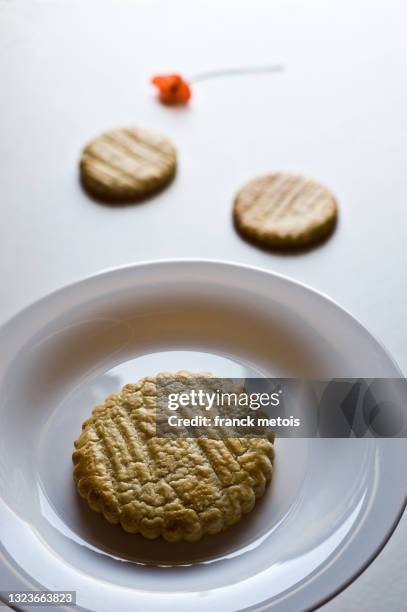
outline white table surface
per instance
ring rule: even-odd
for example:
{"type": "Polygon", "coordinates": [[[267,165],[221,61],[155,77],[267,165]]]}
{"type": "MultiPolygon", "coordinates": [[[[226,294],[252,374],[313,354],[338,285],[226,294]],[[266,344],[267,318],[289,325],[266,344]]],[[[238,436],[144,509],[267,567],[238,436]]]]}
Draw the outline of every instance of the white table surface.
{"type": "MultiPolygon", "coordinates": [[[[2,213],[0,227],[0,323],[27,304],[55,288],[105,268],[150,259],[185,257],[219,258],[259,266],[291,276],[331,296],[361,320],[388,347],[403,370],[407,371],[406,313],[407,225],[407,4],[401,0],[323,2],[238,0],[54,1],[0,0],[0,176],[2,213]],[[302,255],[271,255],[243,242],[231,225],[231,201],[236,188],[255,175],[279,169],[303,173],[322,181],[339,197],[340,221],[334,237],[321,247],[302,255]],[[168,190],[144,204],[123,208],[104,207],[90,200],[79,187],[76,164],[81,146],[96,133],[114,126],[132,124],[159,129],[173,139],[180,153],[178,178],[168,190]],[[189,109],[168,109],[157,103],[148,80],[156,72],[178,71],[187,76],[211,69],[275,63],[284,63],[284,74],[214,80],[196,85],[189,109]]],[[[322,609],[327,612],[376,612],[405,610],[407,595],[407,520],[405,516],[387,546],[361,577],[322,609]]]]}

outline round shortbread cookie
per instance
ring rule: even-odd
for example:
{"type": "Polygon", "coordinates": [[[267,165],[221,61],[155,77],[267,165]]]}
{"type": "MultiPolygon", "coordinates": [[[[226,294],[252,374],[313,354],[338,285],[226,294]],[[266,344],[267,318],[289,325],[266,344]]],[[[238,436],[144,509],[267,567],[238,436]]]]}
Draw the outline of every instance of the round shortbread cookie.
{"type": "Polygon", "coordinates": [[[80,162],[80,172],[82,184],[88,192],[97,197],[108,201],[127,202],[136,201],[159,191],[169,183],[175,175],[176,167],[176,149],[169,140],[161,135],[146,129],[131,127],[113,129],[98,136],[87,144],[82,152],[80,162]]]}
{"type": "Polygon", "coordinates": [[[337,216],[337,205],[334,197],[325,187],[314,181],[304,177],[285,173],[275,173],[254,179],[241,188],[234,201],[233,217],[236,228],[245,237],[257,243],[267,246],[281,248],[297,248],[306,247],[323,239],[334,229],[337,216]]]}
{"type": "Polygon", "coordinates": [[[163,392],[159,382],[172,392],[192,388],[194,379],[209,375],[179,372],[175,375],[161,374],[155,377],[147,377],[135,384],[125,385],[119,394],[110,396],[93,410],[92,416],[84,423],[73,453],[74,477],[78,491],[94,511],[101,512],[110,523],[119,524],[129,533],[139,533],[151,539],[161,536],[171,543],[181,540],[197,541],[205,534],[215,534],[238,522],[244,514],[252,510],[256,501],[263,493],[272,470],[273,444],[269,437],[247,438],[221,437],[217,439],[198,438],[156,438],[156,405],[163,392]]]}

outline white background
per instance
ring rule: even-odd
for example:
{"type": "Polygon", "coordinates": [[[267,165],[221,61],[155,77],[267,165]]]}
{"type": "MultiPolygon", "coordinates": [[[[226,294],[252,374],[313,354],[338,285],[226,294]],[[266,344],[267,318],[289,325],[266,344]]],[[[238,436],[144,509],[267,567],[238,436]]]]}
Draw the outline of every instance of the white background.
{"type": "MultiPolygon", "coordinates": [[[[291,276],[331,296],[361,320],[390,350],[403,370],[407,371],[406,313],[407,225],[407,6],[406,2],[210,0],[88,1],[0,1],[0,204],[0,323],[33,300],[55,288],[102,269],[143,260],[182,257],[220,258],[259,266],[291,276]],[[324,246],[302,255],[278,255],[264,252],[242,241],[231,225],[231,204],[235,191],[252,176],[274,170],[301,172],[325,183],[338,196],[341,219],[335,234],[324,246]],[[132,124],[159,129],[173,139],[179,151],[179,171],[174,185],[157,197],[141,205],[115,208],[96,204],[81,191],[77,174],[78,153],[85,142],[99,132],[115,126],[132,124]],[[283,74],[221,79],[196,84],[189,108],[172,110],[157,103],[148,81],[153,73],[179,71],[187,77],[211,69],[283,62],[283,74]]],[[[407,595],[407,521],[405,517],[384,550],[361,577],[322,609],[326,612],[346,611],[393,612],[405,610],[407,595]]]]}

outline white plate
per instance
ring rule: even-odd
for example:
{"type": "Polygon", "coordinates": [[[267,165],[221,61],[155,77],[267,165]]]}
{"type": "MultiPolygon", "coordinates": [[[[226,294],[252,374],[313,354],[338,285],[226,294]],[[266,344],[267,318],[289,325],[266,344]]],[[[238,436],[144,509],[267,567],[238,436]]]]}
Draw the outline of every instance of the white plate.
{"type": "Polygon", "coordinates": [[[160,370],[213,370],[218,376],[254,374],[292,376],[299,373],[321,377],[398,377],[402,374],[385,350],[357,321],[330,300],[291,280],[257,269],[210,261],[177,261],[142,264],[108,271],[61,289],[24,310],[0,329],[0,344],[4,362],[0,377],[0,478],[1,588],[75,590],[80,607],[100,612],[116,610],[227,611],[251,608],[284,611],[311,609],[333,596],[363,570],[389,538],[405,506],[407,462],[404,440],[277,440],[274,479],[263,499],[241,523],[217,537],[208,536],[197,544],[171,545],[161,541],[150,542],[107,524],[102,517],[90,511],[74,490],[71,468],[72,443],[93,406],[126,382],[160,370]]]}

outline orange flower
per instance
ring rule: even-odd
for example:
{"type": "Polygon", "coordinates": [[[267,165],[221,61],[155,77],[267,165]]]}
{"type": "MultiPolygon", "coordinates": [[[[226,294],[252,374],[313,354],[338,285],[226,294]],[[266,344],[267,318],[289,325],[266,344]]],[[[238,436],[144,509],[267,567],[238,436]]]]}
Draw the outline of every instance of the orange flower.
{"type": "Polygon", "coordinates": [[[168,75],[158,75],[152,78],[151,81],[159,90],[159,98],[161,102],[171,105],[182,104],[186,104],[191,96],[191,90],[189,85],[179,74],[172,74],[168,75]]]}

